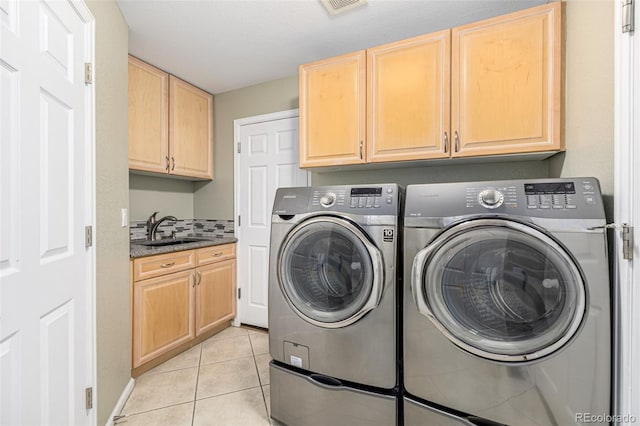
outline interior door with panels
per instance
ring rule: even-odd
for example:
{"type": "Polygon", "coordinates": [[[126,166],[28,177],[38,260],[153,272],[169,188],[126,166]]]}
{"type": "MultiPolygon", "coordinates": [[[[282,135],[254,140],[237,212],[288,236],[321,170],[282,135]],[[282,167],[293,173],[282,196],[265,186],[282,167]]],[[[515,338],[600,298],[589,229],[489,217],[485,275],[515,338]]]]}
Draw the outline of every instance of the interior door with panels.
{"type": "Polygon", "coordinates": [[[238,185],[236,189],[237,208],[239,216],[238,239],[238,286],[241,290],[239,318],[242,322],[267,328],[269,252],[271,216],[276,189],[280,187],[307,186],[309,181],[308,173],[298,167],[298,116],[284,118],[268,120],[239,126],[236,131],[241,145],[240,152],[237,156],[237,173],[238,185]]]}
{"type": "Polygon", "coordinates": [[[564,148],[560,138],[561,115],[561,2],[554,2],[549,4],[452,29],[452,98],[451,102],[453,142],[452,157],[560,150],[564,148]]]}
{"type": "Polygon", "coordinates": [[[85,62],[92,62],[94,43],[93,18],[84,3],[65,1],[26,2],[11,0],[0,3],[0,239],[0,424],[96,424],[94,410],[87,410],[85,403],[85,388],[93,387],[94,365],[94,249],[85,247],[85,225],[93,224],[93,173],[94,129],[92,124],[94,107],[93,86],[85,84],[85,62]]]}
{"type": "Polygon", "coordinates": [[[448,157],[448,145],[450,121],[449,101],[450,61],[450,30],[446,30],[376,47],[367,50],[367,83],[368,87],[367,106],[367,162],[401,161],[448,157]]]}
{"type": "Polygon", "coordinates": [[[300,167],[326,166],[364,163],[366,106],[366,52],[364,50],[300,66],[300,163],[300,167]]]}

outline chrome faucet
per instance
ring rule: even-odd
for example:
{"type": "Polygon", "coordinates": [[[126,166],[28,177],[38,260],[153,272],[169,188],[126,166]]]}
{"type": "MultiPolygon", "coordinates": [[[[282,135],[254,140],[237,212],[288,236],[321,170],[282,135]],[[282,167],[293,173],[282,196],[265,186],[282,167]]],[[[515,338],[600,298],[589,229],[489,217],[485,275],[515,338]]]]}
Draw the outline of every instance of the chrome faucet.
{"type": "Polygon", "coordinates": [[[147,219],[147,240],[156,240],[156,233],[159,226],[163,221],[168,220],[177,221],[178,219],[174,216],[166,216],[156,220],[156,216],[159,212],[155,212],[147,219]]]}

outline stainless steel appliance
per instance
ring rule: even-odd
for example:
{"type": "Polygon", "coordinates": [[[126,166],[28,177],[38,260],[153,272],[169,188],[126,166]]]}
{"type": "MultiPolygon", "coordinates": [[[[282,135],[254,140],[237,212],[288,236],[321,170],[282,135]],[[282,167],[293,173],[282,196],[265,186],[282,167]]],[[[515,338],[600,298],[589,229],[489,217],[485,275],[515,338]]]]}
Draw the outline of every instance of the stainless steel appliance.
{"type": "Polygon", "coordinates": [[[587,415],[610,415],[611,384],[610,285],[608,270],[604,211],[598,181],[592,178],[574,178],[417,185],[407,187],[404,221],[404,386],[408,395],[404,401],[406,425],[421,425],[436,416],[445,424],[456,422],[481,424],[485,420],[508,424],[546,425],[579,423],[587,415]]]}
{"type": "MultiPolygon", "coordinates": [[[[366,393],[343,392],[340,398],[347,407],[358,409],[347,395],[357,395],[360,400],[367,392],[393,396],[397,383],[397,289],[396,282],[400,188],[393,184],[278,189],[274,203],[271,230],[269,298],[269,336],[270,352],[280,373],[292,367],[298,374],[307,375],[308,379],[300,379],[294,392],[299,396],[290,400],[309,398],[317,404],[317,409],[331,411],[336,409],[328,395],[335,395],[335,389],[343,385],[366,393]],[[325,392],[328,397],[317,397],[325,392]]],[[[292,425],[319,424],[311,414],[306,420],[291,415],[299,404],[288,406],[287,399],[276,398],[272,402],[272,416],[279,421],[292,425]]],[[[284,392],[288,382],[296,380],[284,373],[274,375],[272,368],[271,395],[284,392]]],[[[395,419],[396,401],[392,398],[384,411],[395,419]]],[[[383,423],[373,423],[389,425],[386,416],[377,416],[383,423]]]]}

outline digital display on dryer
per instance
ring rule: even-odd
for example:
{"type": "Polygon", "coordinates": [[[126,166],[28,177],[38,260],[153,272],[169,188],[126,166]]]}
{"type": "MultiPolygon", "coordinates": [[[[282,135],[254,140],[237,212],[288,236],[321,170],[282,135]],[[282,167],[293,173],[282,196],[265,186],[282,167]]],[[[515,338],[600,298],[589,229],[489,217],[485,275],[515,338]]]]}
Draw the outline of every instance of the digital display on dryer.
{"type": "Polygon", "coordinates": [[[526,183],[524,186],[526,196],[527,195],[556,194],[576,194],[574,182],[554,182],[552,183],[526,183]]]}

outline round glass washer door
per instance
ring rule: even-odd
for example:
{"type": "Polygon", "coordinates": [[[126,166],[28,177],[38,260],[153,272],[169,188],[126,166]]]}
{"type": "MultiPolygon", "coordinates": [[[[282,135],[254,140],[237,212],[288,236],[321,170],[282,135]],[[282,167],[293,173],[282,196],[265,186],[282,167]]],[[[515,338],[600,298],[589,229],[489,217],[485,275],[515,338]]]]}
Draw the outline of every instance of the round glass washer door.
{"type": "Polygon", "coordinates": [[[543,357],[559,349],[572,338],[579,328],[585,313],[586,293],[582,276],[574,261],[556,241],[545,233],[521,223],[499,219],[479,219],[454,226],[442,234],[414,258],[412,274],[412,288],[418,308],[455,344],[472,353],[492,360],[518,362],[529,361],[543,357]]]}
{"type": "Polygon", "coordinates": [[[384,272],[381,253],[369,240],[362,231],[350,222],[340,218],[327,216],[313,218],[305,221],[293,228],[281,246],[278,258],[278,274],[281,290],[291,308],[303,319],[312,324],[327,328],[338,328],[352,324],[378,305],[382,292],[384,280],[384,272]]]}

